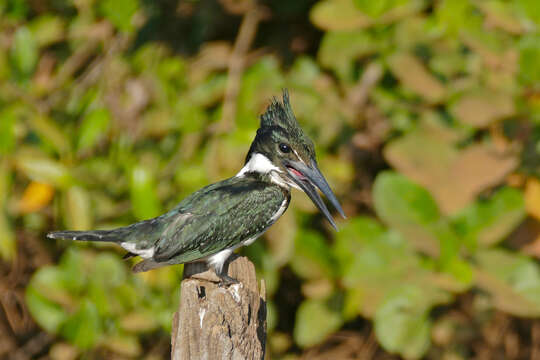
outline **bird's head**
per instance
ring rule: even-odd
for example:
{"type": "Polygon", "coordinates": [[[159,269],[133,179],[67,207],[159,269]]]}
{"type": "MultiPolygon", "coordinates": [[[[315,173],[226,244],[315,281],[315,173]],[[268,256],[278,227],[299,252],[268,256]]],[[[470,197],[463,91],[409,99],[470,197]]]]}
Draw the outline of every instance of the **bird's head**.
{"type": "Polygon", "coordinates": [[[314,145],[311,139],[304,133],[295,117],[290,104],[287,90],[284,90],[282,103],[275,98],[262,116],[260,127],[247,155],[245,171],[253,171],[261,173],[269,173],[273,176],[277,176],[282,183],[299,189],[306,193],[331,224],[336,228],[336,224],[316,189],[321,191],[344,218],[345,216],[341,206],[318,167],[316,157],[314,145]]]}

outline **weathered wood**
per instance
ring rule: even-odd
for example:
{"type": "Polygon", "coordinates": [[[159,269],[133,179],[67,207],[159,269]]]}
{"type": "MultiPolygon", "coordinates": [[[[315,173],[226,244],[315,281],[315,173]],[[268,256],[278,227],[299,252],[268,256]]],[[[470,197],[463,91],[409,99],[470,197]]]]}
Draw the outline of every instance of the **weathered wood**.
{"type": "Polygon", "coordinates": [[[233,255],[229,264],[225,264],[228,275],[238,280],[241,283],[223,287],[218,286],[218,277],[202,263],[186,264],[184,268],[184,279],[181,285],[181,298],[178,312],[174,315],[172,333],[172,352],[171,356],[172,360],[217,359],[264,359],[266,335],[266,314],[265,283],[261,280],[261,288],[258,287],[254,265],[245,257],[233,255]]]}

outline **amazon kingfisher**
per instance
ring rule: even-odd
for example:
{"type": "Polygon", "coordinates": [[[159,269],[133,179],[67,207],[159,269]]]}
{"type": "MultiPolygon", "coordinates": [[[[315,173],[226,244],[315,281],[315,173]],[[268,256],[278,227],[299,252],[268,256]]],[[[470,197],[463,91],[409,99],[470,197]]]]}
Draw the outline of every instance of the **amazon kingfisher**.
{"type": "Polygon", "coordinates": [[[307,194],[333,227],[337,229],[335,222],[320,196],[316,188],[322,192],[345,219],[344,212],[318,167],[313,142],[302,130],[292,111],[287,90],[283,90],[282,102],[274,98],[260,119],[260,126],[247,154],[244,167],[233,177],[207,186],[190,195],[168,212],[158,217],[111,230],[75,231],[50,232],[47,236],[53,239],[68,239],[86,241],[102,241],[116,243],[128,251],[125,257],[139,256],[144,259],[133,267],[133,272],[142,272],[168,265],[202,261],[212,268],[221,280],[221,284],[229,285],[238,282],[222,271],[225,262],[235,249],[251,244],[271,226],[287,210],[290,200],[292,187],[299,189],[307,194]]]}

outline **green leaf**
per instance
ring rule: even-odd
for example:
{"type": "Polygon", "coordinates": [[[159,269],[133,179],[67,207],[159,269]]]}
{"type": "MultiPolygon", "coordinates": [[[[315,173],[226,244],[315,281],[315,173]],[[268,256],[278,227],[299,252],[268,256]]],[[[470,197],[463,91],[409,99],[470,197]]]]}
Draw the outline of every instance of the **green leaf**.
{"type": "Polygon", "coordinates": [[[64,23],[63,19],[58,16],[53,16],[49,14],[45,14],[31,21],[29,27],[33,34],[37,43],[39,47],[44,47],[54,43],[60,41],[64,35],[64,23]]]}
{"type": "Polygon", "coordinates": [[[207,118],[205,111],[201,107],[197,106],[190,102],[185,99],[179,99],[175,104],[175,117],[180,120],[178,123],[178,127],[182,132],[189,133],[196,133],[202,131],[202,130],[206,124],[207,118]]]}
{"type": "Polygon", "coordinates": [[[339,230],[333,249],[340,267],[343,286],[348,289],[345,305],[345,315],[350,317],[352,313],[369,317],[373,316],[378,306],[386,296],[404,283],[412,284],[422,289],[424,302],[430,304],[438,304],[447,302],[450,298],[448,293],[443,289],[437,281],[439,275],[428,270],[423,266],[418,255],[404,238],[394,231],[384,229],[381,225],[371,219],[362,217],[351,220],[339,230]]]}
{"type": "MultiPolygon", "coordinates": [[[[439,263],[444,271],[448,271],[458,269],[451,264],[456,265],[454,260],[458,257],[460,244],[459,240],[447,221],[441,217],[439,210],[435,201],[428,191],[399,174],[391,172],[383,172],[377,176],[373,189],[374,203],[377,214],[383,221],[391,227],[396,229],[417,248],[433,256],[439,255],[439,263]]],[[[464,281],[470,280],[470,274],[459,271],[459,277],[464,281]]],[[[463,266],[458,267],[463,270],[463,266]]]]}
{"type": "Polygon", "coordinates": [[[83,120],[79,130],[77,147],[78,151],[84,151],[93,147],[98,141],[104,137],[110,122],[110,114],[108,110],[104,108],[99,108],[93,110],[86,115],[83,120]]]}
{"type": "Polygon", "coordinates": [[[540,25],[540,4],[538,1],[534,0],[517,0],[516,3],[518,8],[529,18],[537,24],[537,26],[540,25]]]}
{"type": "Polygon", "coordinates": [[[518,44],[519,50],[519,73],[521,81],[526,84],[531,85],[538,84],[540,81],[540,65],[540,35],[536,34],[530,34],[521,38],[518,44]]]}
{"type": "Polygon", "coordinates": [[[16,242],[15,235],[11,226],[4,211],[0,209],[0,258],[6,261],[12,260],[16,255],[16,242]]]}
{"type": "Polygon", "coordinates": [[[73,304],[73,297],[66,291],[64,273],[55,267],[49,266],[40,269],[33,275],[27,287],[26,294],[26,298],[27,304],[32,315],[40,325],[48,331],[56,333],[61,325],[68,316],[64,306],[68,306],[73,304]]]}
{"type": "Polygon", "coordinates": [[[370,19],[357,8],[352,0],[327,0],[317,2],[310,12],[310,19],[313,24],[324,30],[328,30],[343,31],[352,30],[368,27],[371,23],[370,19]]]}
{"type": "MultiPolygon", "coordinates": [[[[11,194],[11,179],[12,175],[10,166],[6,157],[0,157],[0,259],[7,261],[13,260],[16,255],[16,240],[14,232],[5,210],[5,205],[8,199],[9,194],[11,194]]],[[[1,132],[0,137],[1,139],[1,132]]]]}
{"type": "Polygon", "coordinates": [[[10,54],[12,63],[22,76],[28,76],[32,74],[37,63],[39,55],[38,44],[31,31],[26,26],[22,26],[17,29],[14,35],[10,54]]]}
{"type": "Polygon", "coordinates": [[[72,186],[67,191],[64,198],[63,211],[64,209],[64,217],[67,228],[75,230],[89,230],[92,226],[93,220],[90,205],[91,200],[86,189],[80,186],[72,186]]]}
{"type": "Polygon", "coordinates": [[[270,57],[264,57],[247,69],[242,78],[241,88],[238,96],[236,124],[239,130],[256,131],[258,123],[253,121],[253,116],[258,113],[261,108],[267,104],[268,98],[277,92],[284,83],[284,76],[281,71],[280,66],[276,58],[270,57]]]}
{"type": "Polygon", "coordinates": [[[65,251],[60,260],[59,267],[64,274],[64,278],[63,280],[66,287],[71,293],[78,294],[82,292],[88,281],[88,272],[86,268],[87,264],[87,259],[83,256],[83,252],[76,246],[71,246],[65,251]]]}
{"type": "Polygon", "coordinates": [[[288,82],[295,85],[293,86],[311,87],[314,82],[321,75],[321,71],[316,61],[310,57],[306,56],[299,56],[295,61],[288,74],[288,82]]]}
{"type": "Polygon", "coordinates": [[[63,154],[67,152],[70,148],[69,139],[63,131],[52,118],[43,115],[35,114],[30,114],[31,118],[29,119],[30,127],[38,134],[41,141],[57,151],[58,153],[63,154]]]}
{"type": "Polygon", "coordinates": [[[136,218],[141,220],[156,217],[161,213],[161,206],[158,198],[157,197],[156,188],[153,174],[146,168],[140,165],[136,165],[131,171],[130,190],[130,196],[132,204],[133,212],[136,218]]]}
{"type": "Polygon", "coordinates": [[[461,30],[470,28],[472,23],[480,16],[476,13],[472,2],[468,0],[443,0],[438,2],[435,11],[436,17],[441,24],[453,35],[457,34],[461,30]]]}
{"type": "Polygon", "coordinates": [[[364,0],[353,0],[356,7],[358,8],[365,14],[375,18],[381,15],[391,9],[397,6],[406,4],[410,0],[380,0],[376,1],[364,0]]]}
{"type": "Polygon", "coordinates": [[[342,270],[348,268],[354,260],[364,249],[365,243],[377,241],[385,234],[386,230],[383,226],[373,219],[365,217],[355,217],[347,222],[344,226],[340,227],[340,231],[336,236],[336,242],[334,243],[333,252],[342,270]]]}
{"type": "Polygon", "coordinates": [[[0,7],[3,14],[4,10],[8,19],[19,20],[23,20],[27,16],[30,11],[31,5],[25,0],[12,0],[10,1],[4,1],[0,3],[0,7]]]}
{"type": "Polygon", "coordinates": [[[391,172],[383,172],[376,177],[373,191],[374,203],[377,214],[380,217],[387,223],[393,225],[425,225],[437,222],[440,218],[440,213],[437,205],[435,201],[428,191],[399,174],[391,172]]]}
{"type": "Polygon", "coordinates": [[[331,252],[323,237],[319,233],[307,230],[298,231],[297,239],[295,241],[295,253],[291,261],[291,265],[294,271],[301,277],[311,279],[325,277],[332,277],[335,273],[334,260],[331,255],[331,252]]]}
{"type": "Polygon", "coordinates": [[[122,31],[129,32],[133,30],[132,18],[138,9],[139,5],[137,0],[101,0],[99,6],[101,13],[112,23],[122,31]]]}
{"type": "Polygon", "coordinates": [[[100,286],[111,289],[126,283],[127,277],[125,265],[119,257],[110,253],[103,253],[98,255],[94,262],[94,266],[91,272],[91,276],[92,280],[100,284],[100,286]]]}
{"type": "Polygon", "coordinates": [[[302,302],[297,311],[293,336],[296,343],[302,347],[309,347],[321,342],[328,336],[340,328],[343,322],[340,312],[332,308],[324,300],[308,300],[302,302]]]}
{"type": "Polygon", "coordinates": [[[466,243],[473,248],[477,245],[484,246],[491,246],[501,241],[507,236],[522,222],[526,215],[523,194],[518,190],[513,188],[505,187],[500,190],[487,200],[478,200],[458,214],[453,220],[453,224],[458,234],[465,239],[466,243]]]}
{"type": "Polygon", "coordinates": [[[478,266],[476,274],[476,280],[479,287],[491,294],[493,304],[496,308],[514,315],[528,317],[540,317],[540,266],[533,260],[525,256],[500,249],[486,249],[479,251],[476,255],[476,259],[478,266]]]}
{"type": "Polygon", "coordinates": [[[14,159],[16,160],[15,164],[17,168],[32,180],[45,183],[50,184],[58,188],[67,188],[74,182],[68,169],[62,164],[56,161],[46,158],[41,158],[28,154],[24,154],[14,159]]]}
{"type": "Polygon", "coordinates": [[[376,177],[373,189],[374,206],[378,216],[389,226],[398,230],[410,241],[418,248],[432,255],[436,255],[439,251],[439,245],[430,227],[440,221],[440,214],[437,205],[429,193],[422,187],[412,182],[402,175],[392,172],[382,172],[376,177]]]}
{"type": "Polygon", "coordinates": [[[26,288],[25,300],[33,319],[44,329],[48,332],[56,334],[63,322],[67,319],[68,315],[64,308],[63,308],[58,304],[45,298],[41,293],[30,284],[26,288]]]}
{"type": "Polygon", "coordinates": [[[423,301],[423,291],[418,288],[410,286],[405,286],[400,289],[396,289],[395,293],[387,297],[377,310],[375,317],[375,333],[383,348],[390,352],[399,354],[406,359],[419,359],[426,353],[430,345],[430,338],[431,322],[427,316],[428,309],[423,301]]]}
{"type": "Polygon", "coordinates": [[[88,300],[84,299],[80,305],[78,311],[70,316],[63,325],[60,331],[63,337],[64,337],[77,346],[82,349],[88,349],[94,346],[102,335],[102,328],[98,312],[94,304],[88,300]]]}
{"type": "Polygon", "coordinates": [[[16,142],[15,126],[17,118],[16,113],[14,109],[10,107],[5,107],[0,113],[0,154],[8,154],[14,149],[16,142]]]}
{"type": "Polygon", "coordinates": [[[317,57],[322,66],[328,67],[335,71],[340,78],[347,81],[352,81],[355,61],[364,57],[371,55],[384,47],[386,38],[376,39],[369,32],[361,30],[355,31],[333,31],[325,33],[318,51],[317,57]],[[338,56],[335,54],[341,54],[338,56]]]}

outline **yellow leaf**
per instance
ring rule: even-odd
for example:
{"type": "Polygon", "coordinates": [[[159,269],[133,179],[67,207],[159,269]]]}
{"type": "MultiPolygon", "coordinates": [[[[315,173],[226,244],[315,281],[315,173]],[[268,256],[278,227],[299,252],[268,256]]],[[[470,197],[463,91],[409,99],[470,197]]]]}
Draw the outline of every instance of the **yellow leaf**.
{"type": "Polygon", "coordinates": [[[51,185],[43,183],[33,181],[28,185],[23,194],[19,204],[19,209],[21,213],[29,213],[41,210],[45,206],[49,204],[53,197],[54,193],[54,189],[51,185]]]}
{"type": "Polygon", "coordinates": [[[527,182],[525,192],[525,200],[526,210],[528,214],[529,214],[540,221],[540,183],[538,180],[530,178],[527,182]]]}

